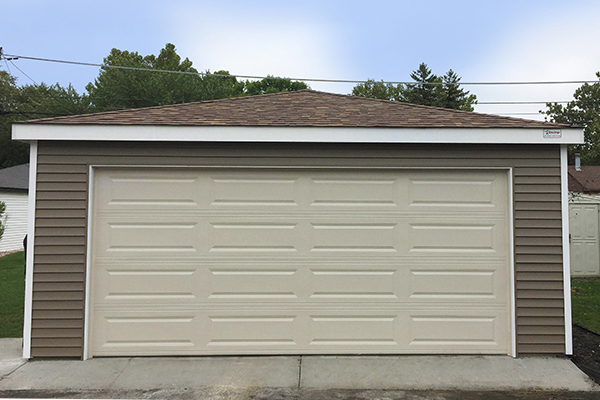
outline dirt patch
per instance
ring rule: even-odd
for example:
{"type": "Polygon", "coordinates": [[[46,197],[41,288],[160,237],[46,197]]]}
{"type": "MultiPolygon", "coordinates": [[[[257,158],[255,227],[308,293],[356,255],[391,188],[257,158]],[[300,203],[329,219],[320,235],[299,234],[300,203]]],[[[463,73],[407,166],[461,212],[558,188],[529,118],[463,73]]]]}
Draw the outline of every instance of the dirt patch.
{"type": "Polygon", "coordinates": [[[573,325],[573,352],[572,361],[584,372],[597,383],[600,384],[600,335],[577,325],[573,325]]]}
{"type": "Polygon", "coordinates": [[[0,257],[1,257],[11,254],[16,253],[24,250],[22,249],[17,249],[19,250],[15,250],[0,252],[0,257]]]}

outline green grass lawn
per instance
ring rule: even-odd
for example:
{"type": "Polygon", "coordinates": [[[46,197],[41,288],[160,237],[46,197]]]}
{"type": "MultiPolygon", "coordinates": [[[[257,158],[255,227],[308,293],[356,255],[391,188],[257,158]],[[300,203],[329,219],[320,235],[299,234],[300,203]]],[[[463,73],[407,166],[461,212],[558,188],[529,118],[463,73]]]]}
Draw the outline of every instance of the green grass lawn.
{"type": "Polygon", "coordinates": [[[24,295],[24,252],[19,252],[0,257],[0,338],[13,337],[22,337],[23,325],[24,295]]]}
{"type": "Polygon", "coordinates": [[[595,332],[600,333],[600,278],[580,278],[578,279],[572,278],[572,304],[573,322],[579,325],[595,332]]]}

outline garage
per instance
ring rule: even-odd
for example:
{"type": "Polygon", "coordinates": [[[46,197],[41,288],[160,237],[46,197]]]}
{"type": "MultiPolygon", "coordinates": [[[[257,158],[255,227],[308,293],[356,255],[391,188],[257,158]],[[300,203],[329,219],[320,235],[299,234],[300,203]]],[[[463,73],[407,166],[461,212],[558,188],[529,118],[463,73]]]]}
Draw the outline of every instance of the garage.
{"type": "Polygon", "coordinates": [[[36,120],[13,125],[13,138],[31,143],[29,218],[24,345],[24,358],[70,357],[300,354],[502,354],[514,356],[571,354],[566,145],[583,142],[583,130],[566,125],[509,118],[303,90],[296,92],[36,120]]]}
{"type": "Polygon", "coordinates": [[[359,169],[267,169],[211,168],[179,169],[99,168],[94,174],[94,241],[92,245],[92,355],[225,354],[296,353],[508,353],[510,347],[507,171],[359,169]]]}

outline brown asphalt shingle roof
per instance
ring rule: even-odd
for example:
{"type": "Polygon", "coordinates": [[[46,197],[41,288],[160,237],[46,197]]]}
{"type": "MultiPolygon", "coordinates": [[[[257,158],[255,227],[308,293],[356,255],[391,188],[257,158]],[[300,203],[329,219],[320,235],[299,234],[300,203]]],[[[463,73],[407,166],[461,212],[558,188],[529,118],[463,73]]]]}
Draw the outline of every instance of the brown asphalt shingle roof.
{"type": "Polygon", "coordinates": [[[574,166],[568,166],[568,185],[569,191],[572,191],[586,193],[600,193],[600,166],[582,166],[580,171],[577,171],[574,166]]]}
{"type": "Polygon", "coordinates": [[[285,127],[380,127],[403,128],[568,128],[570,125],[505,117],[381,100],[307,90],[300,91],[162,106],[124,110],[100,113],[31,120],[25,123],[43,124],[141,125],[202,126],[262,126],[285,127]]]}

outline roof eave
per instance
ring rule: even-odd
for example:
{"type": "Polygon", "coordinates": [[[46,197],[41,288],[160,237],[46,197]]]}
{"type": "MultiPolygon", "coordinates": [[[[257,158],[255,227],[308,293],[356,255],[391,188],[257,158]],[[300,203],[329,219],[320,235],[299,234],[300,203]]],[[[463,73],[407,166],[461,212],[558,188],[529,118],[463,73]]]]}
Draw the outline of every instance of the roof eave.
{"type": "Polygon", "coordinates": [[[583,144],[583,128],[552,128],[550,135],[544,128],[523,128],[431,127],[415,128],[381,127],[309,127],[219,126],[180,126],[158,125],[95,125],[23,124],[14,124],[12,134],[13,140],[28,141],[46,140],[51,141],[159,141],[182,142],[276,142],[351,143],[430,143],[541,144],[583,144]]]}

